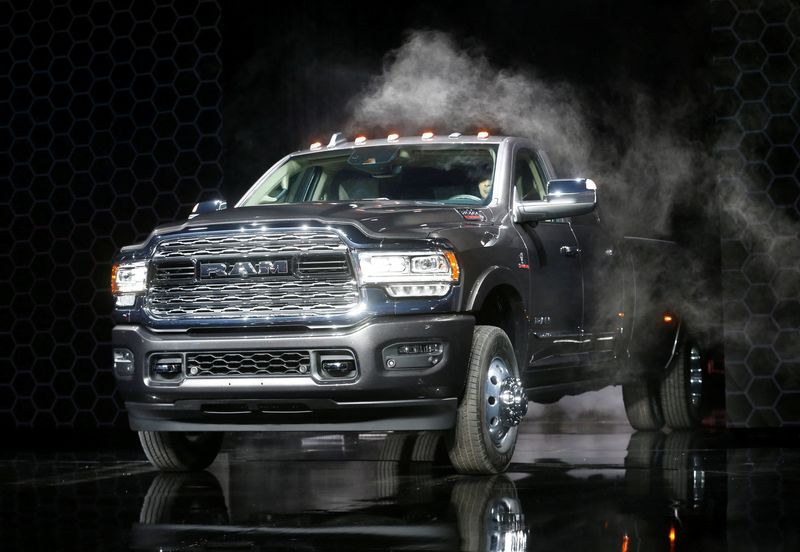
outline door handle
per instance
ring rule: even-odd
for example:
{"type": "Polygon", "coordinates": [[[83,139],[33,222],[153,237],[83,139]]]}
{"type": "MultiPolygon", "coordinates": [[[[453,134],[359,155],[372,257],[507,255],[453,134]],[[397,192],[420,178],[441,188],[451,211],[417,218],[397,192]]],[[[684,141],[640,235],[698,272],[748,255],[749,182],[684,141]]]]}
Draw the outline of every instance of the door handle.
{"type": "Polygon", "coordinates": [[[560,249],[560,253],[564,256],[569,257],[577,257],[580,252],[580,248],[573,246],[562,245],[560,249]]]}

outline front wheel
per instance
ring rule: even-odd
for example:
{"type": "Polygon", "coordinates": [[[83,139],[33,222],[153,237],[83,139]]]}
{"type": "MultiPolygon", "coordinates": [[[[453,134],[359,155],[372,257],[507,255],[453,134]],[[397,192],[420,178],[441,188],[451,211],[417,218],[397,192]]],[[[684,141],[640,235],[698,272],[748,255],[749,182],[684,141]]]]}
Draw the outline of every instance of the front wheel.
{"type": "Polygon", "coordinates": [[[196,433],[139,431],[139,438],[146,456],[153,466],[164,472],[176,472],[201,470],[207,467],[213,462],[221,448],[223,437],[223,432],[202,432],[196,433]]]}
{"type": "Polygon", "coordinates": [[[502,472],[509,464],[513,455],[518,433],[518,426],[527,411],[527,398],[519,380],[515,353],[508,337],[501,329],[491,326],[475,326],[464,394],[458,409],[456,424],[448,439],[448,453],[451,463],[459,473],[485,474],[502,472]]]}

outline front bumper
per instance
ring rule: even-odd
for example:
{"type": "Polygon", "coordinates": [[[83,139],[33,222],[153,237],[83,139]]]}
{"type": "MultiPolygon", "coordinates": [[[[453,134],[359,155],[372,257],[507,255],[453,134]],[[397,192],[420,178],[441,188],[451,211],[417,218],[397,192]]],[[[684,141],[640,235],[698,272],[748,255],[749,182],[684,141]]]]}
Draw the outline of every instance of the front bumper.
{"type": "Polygon", "coordinates": [[[117,384],[126,402],[132,429],[153,431],[350,430],[438,430],[453,427],[458,401],[464,387],[474,319],[468,315],[380,316],[363,325],[345,330],[311,330],[302,333],[257,335],[251,334],[214,334],[192,335],[186,332],[156,332],[139,325],[117,325],[112,332],[113,347],[129,349],[135,358],[132,377],[117,377],[117,384]],[[358,366],[358,375],[351,381],[319,381],[310,375],[244,377],[240,376],[183,378],[178,384],[159,384],[148,378],[151,355],[159,353],[300,350],[350,350],[358,366]],[[442,346],[441,359],[434,365],[400,369],[387,367],[385,350],[399,343],[439,342],[442,346]]]}

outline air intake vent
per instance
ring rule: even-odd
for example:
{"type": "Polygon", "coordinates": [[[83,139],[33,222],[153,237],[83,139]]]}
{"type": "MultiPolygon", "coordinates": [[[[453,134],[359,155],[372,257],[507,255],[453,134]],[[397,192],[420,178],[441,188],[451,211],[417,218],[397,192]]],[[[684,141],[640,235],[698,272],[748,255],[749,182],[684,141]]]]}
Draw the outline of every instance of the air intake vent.
{"type": "Polygon", "coordinates": [[[203,377],[252,377],[275,376],[300,376],[309,374],[311,361],[309,351],[244,351],[240,352],[218,352],[186,353],[186,370],[188,378],[203,377]]]}

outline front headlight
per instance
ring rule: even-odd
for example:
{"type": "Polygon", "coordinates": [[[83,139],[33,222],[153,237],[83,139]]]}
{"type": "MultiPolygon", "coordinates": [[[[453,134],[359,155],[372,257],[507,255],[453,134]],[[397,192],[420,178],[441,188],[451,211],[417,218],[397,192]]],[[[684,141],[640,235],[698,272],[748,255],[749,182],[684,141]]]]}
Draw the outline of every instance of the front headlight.
{"type": "Polygon", "coordinates": [[[142,293],[146,291],[147,279],[147,264],[144,260],[137,262],[121,263],[112,265],[111,280],[111,290],[114,295],[121,295],[142,293]]]}
{"type": "Polygon", "coordinates": [[[453,252],[446,250],[420,252],[377,252],[369,251],[357,252],[361,282],[367,284],[386,284],[385,288],[391,297],[399,297],[443,296],[449,292],[451,284],[459,281],[460,268],[453,252]]]}

